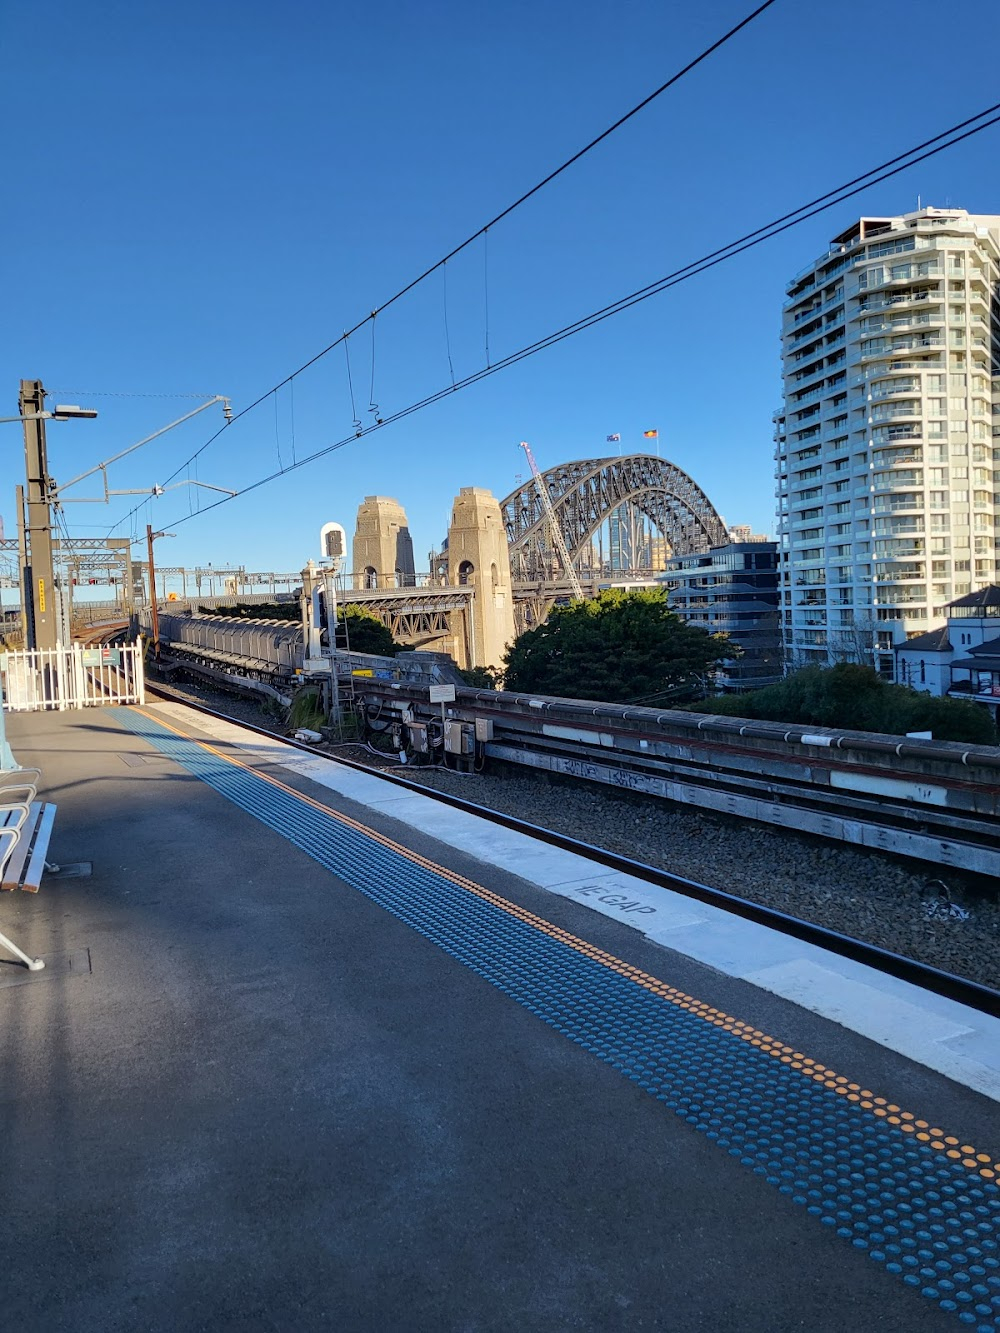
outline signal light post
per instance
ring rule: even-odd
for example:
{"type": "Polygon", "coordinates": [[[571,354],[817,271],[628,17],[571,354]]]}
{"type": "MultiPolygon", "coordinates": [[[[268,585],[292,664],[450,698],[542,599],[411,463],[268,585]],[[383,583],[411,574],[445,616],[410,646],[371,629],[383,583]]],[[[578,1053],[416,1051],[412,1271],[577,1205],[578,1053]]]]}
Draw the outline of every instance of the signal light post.
{"type": "Polygon", "coordinates": [[[57,406],[51,412],[44,408],[45,392],[40,380],[21,380],[20,385],[18,418],[0,418],[0,421],[22,421],[24,430],[27,495],[26,550],[22,565],[23,610],[28,648],[49,649],[57,647],[59,642],[59,614],[54,578],[51,508],[53,484],[48,472],[45,429],[45,421],[97,417],[97,411],[74,406],[57,406]]]}

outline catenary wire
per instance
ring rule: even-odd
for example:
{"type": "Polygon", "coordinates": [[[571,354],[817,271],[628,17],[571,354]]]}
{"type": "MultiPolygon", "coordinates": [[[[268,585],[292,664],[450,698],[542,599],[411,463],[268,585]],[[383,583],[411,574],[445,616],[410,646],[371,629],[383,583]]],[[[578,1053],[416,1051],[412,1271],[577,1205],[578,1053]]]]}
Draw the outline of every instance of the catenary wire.
{"type": "MultiPolygon", "coordinates": [[[[384,425],[390,424],[526,357],[665,289],[753,246],[819,213],[995,124],[1000,103],[996,103],[896,156],[733,241],[667,276],[552,334],[496,363],[491,364],[448,387],[376,423],[355,430],[354,434],[299,461],[301,466],[384,425]]],[[[225,425],[210,436],[191,458],[196,458],[225,431],[225,425]]],[[[248,406],[234,419],[247,414],[273,393],[275,388],[248,406]]],[[[112,527],[112,531],[130,518],[130,513],[112,527]]],[[[282,473],[272,473],[264,480],[272,480],[282,473]]],[[[237,492],[244,494],[261,482],[237,492]]],[[[217,506],[221,501],[206,507],[206,511],[217,506]]]]}
{"type": "MultiPolygon", "coordinates": [[[[731,40],[774,4],[777,0],[765,0],[741,20],[608,127],[456,246],[400,289],[364,318],[244,408],[200,446],[193,458],[210,446],[227,427],[253,410],[279,389],[288,384],[363,327],[401,299],[481,237],[486,241],[490,229],[510,215],[608,138],[731,40]]],[[[175,479],[193,459],[189,458],[167,477],[167,483],[175,479]]],[[[112,527],[112,532],[131,516],[127,515],[112,527]]],[[[487,362],[489,361],[487,312],[487,362]]]]}
{"type": "MultiPolygon", "coordinates": [[[[753,231],[733,242],[522,348],[508,356],[414,402],[394,413],[298,460],[294,465],[267,475],[241,489],[206,506],[201,512],[206,513],[327,455],[376,430],[404,419],[447,397],[562,341],[714,267],[815,216],[1000,122],[999,113],[960,134],[956,131],[1000,110],[999,103],[886,163],[753,231]]],[[[186,519],[171,520],[170,526],[178,526],[186,519]]]]}

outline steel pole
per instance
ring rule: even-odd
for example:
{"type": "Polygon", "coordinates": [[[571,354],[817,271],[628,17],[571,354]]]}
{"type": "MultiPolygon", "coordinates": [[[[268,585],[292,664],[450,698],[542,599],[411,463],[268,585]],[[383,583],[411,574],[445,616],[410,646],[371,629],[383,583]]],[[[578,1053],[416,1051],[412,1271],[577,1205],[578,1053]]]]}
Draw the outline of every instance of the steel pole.
{"type": "Polygon", "coordinates": [[[20,598],[22,633],[24,645],[29,651],[34,645],[33,612],[33,601],[30,572],[28,561],[24,487],[19,485],[16,488],[16,511],[18,539],[20,598]]]}
{"type": "Polygon", "coordinates": [[[54,581],[51,526],[50,483],[47,468],[45,424],[40,415],[44,410],[45,393],[41,381],[23,379],[20,384],[19,410],[23,420],[27,490],[27,562],[21,577],[30,595],[33,615],[28,618],[30,635],[29,649],[55,649],[58,644],[58,620],[54,581]]]}
{"type": "Polygon", "coordinates": [[[148,570],[151,612],[154,654],[154,661],[158,666],[160,657],[160,646],[158,616],[158,608],[155,581],[155,571],[153,547],[153,532],[151,524],[147,524],[148,570]]]}

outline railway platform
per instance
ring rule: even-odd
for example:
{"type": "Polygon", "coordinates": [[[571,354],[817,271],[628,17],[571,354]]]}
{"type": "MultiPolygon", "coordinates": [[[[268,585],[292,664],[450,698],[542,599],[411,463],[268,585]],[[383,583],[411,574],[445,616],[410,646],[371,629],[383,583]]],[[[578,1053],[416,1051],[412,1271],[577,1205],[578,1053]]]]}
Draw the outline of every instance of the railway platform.
{"type": "Polygon", "coordinates": [[[51,852],[71,873],[45,881],[38,896],[0,900],[0,916],[48,966],[37,973],[0,961],[4,1306],[9,1322],[40,1329],[689,1330],[1000,1330],[1000,1020],[785,936],[349,768],[173,703],[8,717],[8,734],[19,761],[42,768],[44,798],[59,805],[51,852]]]}

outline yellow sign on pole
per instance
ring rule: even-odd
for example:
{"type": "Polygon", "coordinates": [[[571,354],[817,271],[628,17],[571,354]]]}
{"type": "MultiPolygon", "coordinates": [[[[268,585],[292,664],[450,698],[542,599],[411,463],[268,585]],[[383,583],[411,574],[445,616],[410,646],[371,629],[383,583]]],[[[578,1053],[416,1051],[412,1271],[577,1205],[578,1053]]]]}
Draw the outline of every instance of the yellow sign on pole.
{"type": "Polygon", "coordinates": [[[372,677],[374,673],[372,669],[356,669],[352,670],[352,676],[365,677],[372,677]]]}
{"type": "Polygon", "coordinates": [[[38,604],[40,613],[45,613],[46,609],[45,594],[45,583],[44,579],[39,579],[37,583],[38,593],[38,604]]]}

